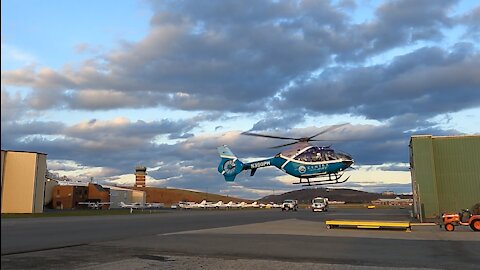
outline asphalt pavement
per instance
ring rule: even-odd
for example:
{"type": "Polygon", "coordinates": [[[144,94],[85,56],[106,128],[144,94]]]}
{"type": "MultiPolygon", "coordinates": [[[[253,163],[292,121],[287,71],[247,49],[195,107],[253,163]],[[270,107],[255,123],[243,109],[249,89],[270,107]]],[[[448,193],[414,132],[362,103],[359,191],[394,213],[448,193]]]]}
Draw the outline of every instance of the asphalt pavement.
{"type": "Polygon", "coordinates": [[[196,211],[166,210],[144,215],[2,219],[1,264],[4,269],[196,269],[389,269],[479,269],[480,233],[471,231],[468,227],[460,227],[454,232],[447,232],[436,226],[421,226],[412,228],[411,232],[399,230],[353,229],[326,229],[324,222],[328,219],[394,220],[401,221],[410,220],[406,209],[332,209],[326,213],[315,213],[305,210],[294,212],[282,212],[277,209],[256,209],[252,210],[204,210],[196,211]]]}

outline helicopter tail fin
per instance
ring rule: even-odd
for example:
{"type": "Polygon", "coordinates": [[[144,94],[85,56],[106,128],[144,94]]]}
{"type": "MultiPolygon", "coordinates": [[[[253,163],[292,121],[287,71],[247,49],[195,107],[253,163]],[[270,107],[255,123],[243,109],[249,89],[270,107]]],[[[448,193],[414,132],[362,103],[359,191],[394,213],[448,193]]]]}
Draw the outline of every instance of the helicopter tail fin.
{"type": "Polygon", "coordinates": [[[218,171],[224,176],[225,180],[226,181],[230,182],[234,181],[235,178],[237,174],[244,170],[244,163],[239,160],[226,145],[224,145],[217,148],[219,154],[221,158],[221,159],[220,163],[218,167],[218,171]]]}

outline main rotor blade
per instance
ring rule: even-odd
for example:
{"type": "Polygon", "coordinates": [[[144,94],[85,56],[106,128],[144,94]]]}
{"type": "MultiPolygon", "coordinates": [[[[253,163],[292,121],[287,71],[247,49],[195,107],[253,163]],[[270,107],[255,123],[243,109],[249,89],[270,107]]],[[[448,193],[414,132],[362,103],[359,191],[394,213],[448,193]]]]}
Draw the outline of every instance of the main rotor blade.
{"type": "Polygon", "coordinates": [[[330,131],[346,125],[349,123],[343,123],[345,124],[334,125],[314,135],[310,137],[308,137],[309,140],[313,139],[315,137],[330,131]]]}
{"type": "Polygon", "coordinates": [[[268,135],[253,133],[247,132],[243,132],[240,134],[245,135],[252,136],[263,137],[270,138],[281,139],[296,140],[300,140],[297,138],[284,137],[268,135]]]}
{"type": "Polygon", "coordinates": [[[279,148],[287,146],[292,145],[299,143],[300,142],[294,142],[286,144],[285,144],[272,147],[268,147],[271,149],[279,148]]]}

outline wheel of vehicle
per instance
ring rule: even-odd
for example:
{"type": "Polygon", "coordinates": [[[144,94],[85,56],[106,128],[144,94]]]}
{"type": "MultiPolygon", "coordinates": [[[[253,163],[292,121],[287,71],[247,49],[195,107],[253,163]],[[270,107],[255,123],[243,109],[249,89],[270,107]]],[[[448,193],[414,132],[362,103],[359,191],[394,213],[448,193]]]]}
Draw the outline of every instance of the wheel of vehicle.
{"type": "Polygon", "coordinates": [[[295,211],[297,211],[297,208],[292,209],[295,211]]]}
{"type": "Polygon", "coordinates": [[[327,229],[331,229],[333,227],[331,225],[327,225],[327,229]]]}
{"type": "Polygon", "coordinates": [[[470,225],[471,229],[475,231],[480,231],[480,219],[476,219],[478,220],[473,220],[470,225]]]}
{"type": "Polygon", "coordinates": [[[447,223],[446,225],[445,223],[445,230],[448,231],[453,231],[455,230],[455,226],[451,223],[447,223]]]}

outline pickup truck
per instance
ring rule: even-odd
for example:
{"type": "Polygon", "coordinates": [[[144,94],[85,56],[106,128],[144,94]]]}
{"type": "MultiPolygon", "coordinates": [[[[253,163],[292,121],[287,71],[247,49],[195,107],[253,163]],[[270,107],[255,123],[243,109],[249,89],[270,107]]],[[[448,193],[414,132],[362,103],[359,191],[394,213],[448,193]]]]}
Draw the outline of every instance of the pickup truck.
{"type": "Polygon", "coordinates": [[[283,212],[284,211],[290,211],[288,210],[297,211],[298,209],[298,201],[296,200],[287,199],[289,200],[284,200],[284,201],[281,208],[283,212]]]}

